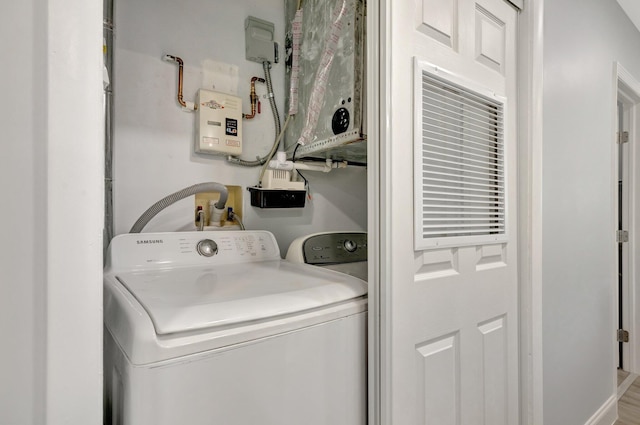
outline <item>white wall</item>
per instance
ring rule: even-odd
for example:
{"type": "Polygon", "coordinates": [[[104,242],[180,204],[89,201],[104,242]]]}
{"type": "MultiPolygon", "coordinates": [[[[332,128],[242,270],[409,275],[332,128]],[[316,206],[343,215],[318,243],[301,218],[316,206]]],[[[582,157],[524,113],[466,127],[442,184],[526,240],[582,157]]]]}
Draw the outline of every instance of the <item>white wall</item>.
{"type": "Polygon", "coordinates": [[[636,78],[640,77],[640,34],[624,14],[616,2],[596,0],[577,2],[569,0],[545,1],[544,26],[543,175],[542,262],[544,402],[544,424],[583,425],[615,394],[614,370],[615,366],[614,342],[615,284],[616,279],[614,222],[613,137],[615,127],[612,115],[615,107],[614,61],[620,61],[636,78]]]}
{"type": "Polygon", "coordinates": [[[42,215],[46,196],[43,166],[46,158],[45,152],[38,150],[39,140],[44,134],[44,125],[32,126],[32,122],[43,122],[46,117],[46,106],[41,102],[36,102],[42,93],[46,52],[44,34],[35,31],[45,20],[37,11],[45,1],[31,0],[22,2],[6,10],[0,30],[0,55],[18,66],[3,66],[3,77],[0,82],[5,98],[13,101],[0,103],[3,152],[0,156],[0,192],[3,196],[1,213],[3,226],[0,249],[0,333],[3,337],[0,361],[0,423],[22,425],[42,422],[43,413],[44,357],[43,325],[44,319],[43,299],[45,266],[41,262],[41,257],[33,255],[36,244],[45,227],[46,215],[42,215]],[[21,38],[15,40],[14,34],[22,34],[21,38]]]}
{"type": "MultiPolygon", "coordinates": [[[[187,0],[179,2],[159,2],[151,0],[116,0],[114,191],[115,234],[125,233],[146,208],[169,193],[199,182],[210,181],[242,186],[244,194],[244,222],[248,229],[265,229],[274,232],[284,255],[291,240],[300,235],[322,230],[366,229],[366,169],[362,167],[335,171],[329,175],[307,172],[313,198],[304,209],[259,209],[250,206],[247,187],[257,184],[259,169],[229,165],[223,159],[200,156],[193,153],[194,114],[182,112],[176,101],[177,65],[160,60],[164,54],[173,54],[185,60],[184,98],[192,101],[198,88],[204,87],[204,79],[212,75],[217,90],[239,95],[243,100],[243,111],[249,112],[249,81],[252,76],[263,77],[263,65],[245,60],[244,19],[250,15],[273,22],[281,52],[284,52],[284,2],[280,0],[240,0],[223,4],[204,0],[187,0]],[[229,83],[229,77],[204,70],[202,64],[206,60],[232,65],[239,70],[238,84],[229,83]]],[[[274,140],[274,125],[268,101],[262,97],[262,114],[252,121],[244,121],[244,158],[253,159],[268,152],[274,140]]],[[[190,197],[168,208],[151,221],[144,231],[173,231],[193,228],[194,200],[190,197]]],[[[272,73],[279,112],[284,122],[284,62],[273,65],[272,73]]],[[[259,96],[267,92],[263,85],[257,85],[259,96]]]]}
{"type": "Polygon", "coordinates": [[[1,82],[4,101],[0,105],[3,153],[0,157],[0,173],[3,227],[0,248],[0,334],[3,340],[0,355],[0,425],[65,424],[101,424],[102,264],[102,164],[103,160],[102,85],[102,2],[79,0],[31,0],[3,8],[0,51],[5,60],[1,82]]]}

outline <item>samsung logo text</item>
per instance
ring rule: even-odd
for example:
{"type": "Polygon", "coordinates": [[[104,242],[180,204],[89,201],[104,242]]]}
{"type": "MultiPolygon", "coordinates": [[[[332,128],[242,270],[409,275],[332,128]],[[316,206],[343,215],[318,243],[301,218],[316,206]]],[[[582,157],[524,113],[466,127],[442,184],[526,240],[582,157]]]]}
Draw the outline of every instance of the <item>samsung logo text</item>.
{"type": "Polygon", "coordinates": [[[137,244],[160,244],[164,243],[164,241],[160,239],[150,239],[148,240],[136,240],[137,244]]]}

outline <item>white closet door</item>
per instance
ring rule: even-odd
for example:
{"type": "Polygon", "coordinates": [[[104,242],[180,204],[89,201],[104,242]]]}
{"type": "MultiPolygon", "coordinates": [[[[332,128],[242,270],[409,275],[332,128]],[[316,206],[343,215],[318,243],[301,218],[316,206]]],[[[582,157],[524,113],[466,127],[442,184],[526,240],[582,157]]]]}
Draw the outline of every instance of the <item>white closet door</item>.
{"type": "Polygon", "coordinates": [[[387,207],[382,214],[382,241],[388,254],[383,270],[390,279],[383,279],[382,326],[382,422],[391,425],[513,425],[518,423],[518,327],[517,236],[516,44],[518,11],[506,0],[393,0],[386,3],[390,24],[389,92],[381,94],[390,122],[390,139],[383,142],[381,198],[387,207]]]}

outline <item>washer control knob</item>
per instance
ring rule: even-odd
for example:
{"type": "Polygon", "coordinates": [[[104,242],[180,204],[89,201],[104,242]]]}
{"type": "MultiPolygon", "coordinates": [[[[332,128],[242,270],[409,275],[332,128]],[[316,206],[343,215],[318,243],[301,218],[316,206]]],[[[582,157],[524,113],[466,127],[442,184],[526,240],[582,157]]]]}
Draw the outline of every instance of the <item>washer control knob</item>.
{"type": "Polygon", "coordinates": [[[353,241],[348,239],[344,241],[343,245],[346,251],[351,253],[356,251],[357,247],[357,244],[353,241]]]}
{"type": "Polygon", "coordinates": [[[210,239],[204,239],[199,241],[197,245],[197,252],[201,255],[207,257],[211,257],[217,254],[218,250],[217,243],[210,239]]]}

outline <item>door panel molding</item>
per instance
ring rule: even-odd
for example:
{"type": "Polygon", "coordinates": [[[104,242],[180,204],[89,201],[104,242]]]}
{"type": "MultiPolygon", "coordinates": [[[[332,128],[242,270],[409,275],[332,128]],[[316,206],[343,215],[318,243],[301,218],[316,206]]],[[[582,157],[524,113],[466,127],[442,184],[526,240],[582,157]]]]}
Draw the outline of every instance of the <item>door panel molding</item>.
{"type": "Polygon", "coordinates": [[[476,60],[492,69],[504,74],[505,49],[506,41],[505,23],[503,22],[477,3],[476,8],[476,60]]]}
{"type": "Polygon", "coordinates": [[[477,254],[476,271],[492,269],[495,268],[506,267],[507,263],[507,255],[506,244],[485,245],[477,247],[477,254]]]}
{"type": "Polygon", "coordinates": [[[508,393],[509,389],[507,375],[508,371],[507,334],[506,314],[478,325],[478,330],[482,336],[482,367],[484,391],[485,395],[483,402],[484,425],[508,425],[508,393]]]}
{"type": "Polygon", "coordinates": [[[416,252],[416,262],[417,268],[414,281],[419,283],[434,279],[450,276],[454,276],[460,274],[458,255],[458,248],[451,248],[447,249],[416,252]]]}
{"type": "Polygon", "coordinates": [[[454,50],[457,50],[458,42],[458,0],[423,0],[418,3],[420,11],[416,14],[419,22],[416,28],[425,35],[437,41],[454,50]]]}
{"type": "Polygon", "coordinates": [[[419,378],[418,398],[423,401],[423,409],[421,409],[421,423],[431,425],[448,424],[459,425],[461,416],[460,407],[460,375],[459,332],[450,334],[427,341],[416,346],[417,359],[419,366],[419,378]]]}

